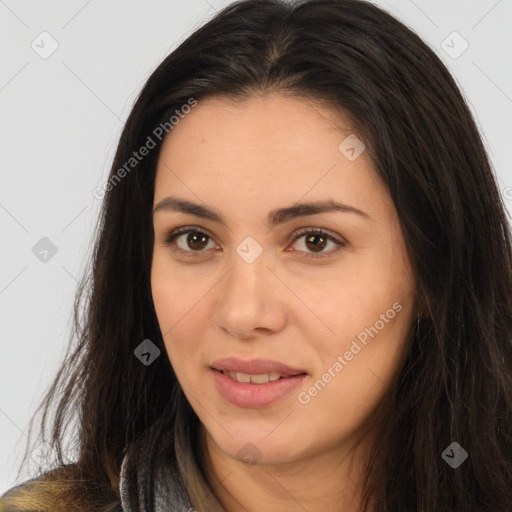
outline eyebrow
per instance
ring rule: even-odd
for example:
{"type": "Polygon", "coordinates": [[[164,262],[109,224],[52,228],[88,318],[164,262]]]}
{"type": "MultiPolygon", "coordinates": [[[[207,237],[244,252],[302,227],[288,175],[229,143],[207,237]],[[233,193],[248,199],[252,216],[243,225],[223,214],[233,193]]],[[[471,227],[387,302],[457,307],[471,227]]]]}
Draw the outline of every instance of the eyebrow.
{"type": "MultiPolygon", "coordinates": [[[[368,214],[352,206],[340,203],[332,200],[323,201],[300,203],[287,207],[277,209],[270,211],[267,217],[269,224],[273,227],[277,225],[285,223],[295,218],[329,212],[342,212],[355,214],[367,219],[371,219],[368,214]]],[[[168,196],[157,203],[153,210],[153,214],[159,211],[174,211],[193,215],[218,222],[224,225],[227,225],[221,214],[212,208],[183,199],[168,196]]]]}

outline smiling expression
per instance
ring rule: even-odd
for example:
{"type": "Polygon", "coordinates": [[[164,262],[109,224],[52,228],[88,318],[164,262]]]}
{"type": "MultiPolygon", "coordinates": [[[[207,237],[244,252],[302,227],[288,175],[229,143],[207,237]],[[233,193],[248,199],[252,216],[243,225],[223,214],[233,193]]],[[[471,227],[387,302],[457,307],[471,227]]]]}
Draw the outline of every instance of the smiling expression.
{"type": "Polygon", "coordinates": [[[241,460],[248,442],[257,447],[261,463],[289,462],[348,445],[378,403],[403,362],[408,346],[410,325],[416,314],[414,306],[415,286],[396,210],[366,151],[352,161],[338,146],[352,132],[343,114],[317,104],[275,93],[234,103],[221,98],[203,99],[166,137],[159,156],[155,185],[153,221],[155,236],[151,275],[152,295],[167,354],[186,396],[211,438],[224,453],[241,460]],[[367,332],[366,344],[361,343],[361,332],[367,332]]]}

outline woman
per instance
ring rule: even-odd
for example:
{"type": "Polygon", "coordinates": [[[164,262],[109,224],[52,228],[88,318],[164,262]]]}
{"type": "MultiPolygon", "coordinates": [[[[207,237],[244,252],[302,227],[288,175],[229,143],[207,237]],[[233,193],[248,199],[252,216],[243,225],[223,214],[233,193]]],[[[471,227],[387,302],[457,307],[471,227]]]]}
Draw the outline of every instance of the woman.
{"type": "Polygon", "coordinates": [[[317,0],[290,5],[278,0],[245,0],[225,8],[172,52],[148,79],[125,125],[106,188],[86,315],[74,346],[44,401],[43,425],[60,392],[50,439],[58,457],[53,467],[4,495],[1,510],[203,511],[280,510],[393,512],[504,511],[512,504],[512,286],[510,233],[504,206],[473,118],[447,69],[419,37],[383,10],[361,0],[317,0]],[[60,452],[66,420],[78,411],[77,462],[65,463],[60,452]]]}

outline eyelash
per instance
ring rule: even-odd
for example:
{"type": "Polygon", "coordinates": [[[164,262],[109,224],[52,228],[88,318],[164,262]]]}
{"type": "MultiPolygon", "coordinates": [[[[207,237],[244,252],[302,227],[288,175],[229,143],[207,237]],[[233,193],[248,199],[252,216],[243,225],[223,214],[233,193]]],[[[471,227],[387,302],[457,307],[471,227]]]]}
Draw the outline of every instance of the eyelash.
{"type": "MultiPolygon", "coordinates": [[[[311,257],[316,258],[327,257],[335,253],[336,253],[347,245],[346,243],[334,237],[321,229],[315,228],[306,228],[295,236],[292,242],[296,242],[297,240],[305,235],[311,235],[309,234],[319,235],[336,244],[338,247],[330,251],[323,253],[308,253],[304,251],[297,251],[300,252],[305,252],[305,257],[311,257]]],[[[181,235],[191,233],[203,234],[211,240],[213,239],[205,232],[195,228],[187,227],[181,227],[171,232],[166,238],[164,242],[166,246],[170,246],[174,244],[175,239],[181,235]]],[[[173,250],[183,253],[187,257],[198,257],[201,253],[205,252],[204,250],[196,251],[180,249],[173,246],[173,250]]]]}

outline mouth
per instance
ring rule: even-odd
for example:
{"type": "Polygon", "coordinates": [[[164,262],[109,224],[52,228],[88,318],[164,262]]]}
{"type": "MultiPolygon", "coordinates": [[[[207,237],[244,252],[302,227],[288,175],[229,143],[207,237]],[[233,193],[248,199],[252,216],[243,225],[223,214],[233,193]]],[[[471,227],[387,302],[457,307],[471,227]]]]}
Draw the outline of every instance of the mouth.
{"type": "Polygon", "coordinates": [[[211,368],[216,388],[222,397],[237,407],[248,408],[259,408],[268,407],[289,395],[299,387],[308,374],[305,370],[291,367],[280,362],[266,359],[257,359],[246,361],[233,357],[220,360],[212,364],[211,368]]]}
{"type": "Polygon", "coordinates": [[[237,372],[225,370],[218,370],[214,368],[212,370],[219,372],[232,379],[240,383],[253,384],[261,385],[280,380],[289,378],[300,375],[305,375],[305,373],[299,373],[291,375],[274,372],[263,373],[257,374],[252,374],[241,372],[237,372]]]}
{"type": "Polygon", "coordinates": [[[215,361],[211,366],[212,369],[219,371],[232,378],[241,382],[259,384],[304,374],[308,374],[305,369],[294,368],[278,361],[267,359],[254,359],[246,361],[235,357],[230,357],[215,361]]]}

